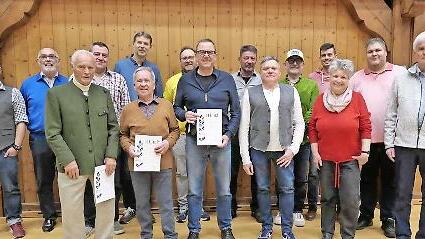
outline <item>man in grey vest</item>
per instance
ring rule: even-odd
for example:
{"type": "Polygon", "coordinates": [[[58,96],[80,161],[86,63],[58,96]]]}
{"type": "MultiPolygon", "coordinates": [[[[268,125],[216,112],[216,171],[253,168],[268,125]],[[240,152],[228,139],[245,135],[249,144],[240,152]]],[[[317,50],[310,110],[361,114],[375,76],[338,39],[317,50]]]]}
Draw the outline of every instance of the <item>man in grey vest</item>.
{"type": "Polygon", "coordinates": [[[262,84],[248,89],[243,97],[241,107],[241,119],[239,131],[240,150],[244,169],[248,175],[255,175],[258,188],[257,195],[260,213],[262,217],[262,230],[257,238],[262,239],[268,239],[272,237],[273,222],[270,204],[270,166],[275,167],[279,193],[282,239],[296,239],[292,231],[293,219],[292,215],[294,204],[294,163],[292,159],[298,151],[304,135],[304,122],[299,94],[295,88],[289,85],[278,85],[281,74],[280,65],[277,58],[268,56],[263,59],[261,63],[260,73],[262,84]]]}
{"type": "Polygon", "coordinates": [[[13,238],[21,238],[25,236],[25,231],[21,223],[21,195],[18,183],[18,174],[19,170],[18,161],[18,152],[22,147],[22,142],[24,138],[26,129],[26,125],[28,121],[24,99],[18,89],[3,85],[2,70],[0,66],[0,151],[0,181],[3,191],[4,209],[6,215],[6,219],[11,231],[13,238]]]}

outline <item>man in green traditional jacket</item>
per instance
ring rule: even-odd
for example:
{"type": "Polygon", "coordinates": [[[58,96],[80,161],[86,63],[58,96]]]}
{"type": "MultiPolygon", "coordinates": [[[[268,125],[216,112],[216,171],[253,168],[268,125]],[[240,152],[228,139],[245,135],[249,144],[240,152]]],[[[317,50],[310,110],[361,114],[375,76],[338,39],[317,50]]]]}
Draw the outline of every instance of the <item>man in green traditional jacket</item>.
{"type": "MultiPolygon", "coordinates": [[[[287,74],[285,79],[279,81],[279,83],[289,84],[295,87],[298,92],[300,97],[304,121],[307,126],[310,119],[313,105],[319,93],[319,89],[317,84],[315,81],[303,76],[304,58],[302,51],[296,49],[292,49],[287,52],[287,56],[284,65],[287,71],[287,74]]],[[[305,220],[303,214],[303,210],[304,202],[306,197],[308,178],[311,150],[309,141],[307,137],[307,127],[306,127],[304,139],[299,151],[294,157],[294,178],[295,176],[294,184],[294,208],[293,217],[294,225],[298,227],[303,227],[305,224],[305,220]]],[[[310,203],[306,217],[308,220],[312,220],[316,217],[317,203],[310,203]]],[[[280,221],[280,214],[273,220],[278,225],[280,221]]]]}
{"type": "MultiPolygon", "coordinates": [[[[59,194],[61,201],[62,219],[64,239],[85,238],[85,229],[83,211],[84,188],[88,178],[92,183],[95,166],[106,165],[106,175],[111,175],[115,170],[118,147],[118,139],[119,129],[111,97],[108,90],[104,88],[91,83],[95,70],[95,59],[91,52],[84,50],[76,50],[71,58],[73,73],[68,84],[50,89],[47,96],[45,118],[46,135],[47,141],[55,155],[57,162],[59,194]]],[[[96,227],[103,229],[95,232],[95,238],[109,239],[113,237],[114,209],[114,198],[109,200],[96,204],[96,227]]]]}

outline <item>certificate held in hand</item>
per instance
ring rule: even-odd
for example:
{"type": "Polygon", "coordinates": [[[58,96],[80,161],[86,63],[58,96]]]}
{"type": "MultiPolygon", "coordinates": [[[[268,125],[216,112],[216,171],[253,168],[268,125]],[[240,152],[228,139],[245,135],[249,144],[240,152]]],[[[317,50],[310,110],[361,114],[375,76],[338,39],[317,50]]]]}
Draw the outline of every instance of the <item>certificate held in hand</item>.
{"type": "Polygon", "coordinates": [[[95,167],[94,178],[95,203],[97,204],[111,199],[115,198],[114,181],[114,173],[108,176],[107,176],[105,171],[106,165],[102,165],[100,166],[95,167]]]}
{"type": "Polygon", "coordinates": [[[196,123],[197,131],[197,145],[218,145],[222,143],[222,109],[197,109],[197,113],[199,116],[196,123]]]}
{"type": "Polygon", "coordinates": [[[134,171],[160,171],[161,155],[156,153],[154,149],[162,140],[162,136],[135,135],[135,152],[138,156],[134,158],[134,171]]]}

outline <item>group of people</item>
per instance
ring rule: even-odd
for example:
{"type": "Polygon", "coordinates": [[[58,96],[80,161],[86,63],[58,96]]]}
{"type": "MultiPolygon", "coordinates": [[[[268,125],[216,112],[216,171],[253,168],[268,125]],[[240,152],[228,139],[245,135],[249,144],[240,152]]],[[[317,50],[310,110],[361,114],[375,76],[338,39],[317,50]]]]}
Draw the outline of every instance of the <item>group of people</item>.
{"type": "MultiPolygon", "coordinates": [[[[316,217],[319,188],[321,193],[321,230],[323,239],[333,239],[336,219],[340,224],[340,234],[343,239],[355,238],[355,231],[371,226],[375,207],[379,201],[381,225],[385,237],[411,239],[410,220],[411,201],[416,168],[418,164],[421,176],[425,177],[425,131],[422,127],[425,116],[425,32],[419,34],[412,44],[417,62],[407,69],[387,62],[386,42],[379,38],[370,38],[366,45],[367,67],[356,72],[351,60],[337,58],[336,46],[328,42],[319,47],[321,67],[307,77],[303,75],[304,53],[298,49],[289,50],[282,64],[277,57],[267,56],[262,59],[256,72],[257,50],[252,44],[240,47],[240,70],[231,74],[216,68],[217,50],[211,39],[200,39],[194,48],[184,46],[180,52],[181,71],[166,81],[165,87],[158,67],[147,59],[153,38],[146,32],[139,32],[134,35],[132,55],[117,62],[114,71],[108,70],[109,48],[104,42],[94,42],[88,50],[76,50],[71,57],[72,75],[68,77],[59,74],[59,56],[52,48],[42,48],[36,57],[41,72],[23,81],[20,90],[0,84],[0,180],[3,189],[6,218],[14,238],[25,237],[21,216],[21,201],[18,183],[18,155],[27,128],[30,133],[30,147],[33,157],[39,202],[44,219],[42,230],[48,232],[55,228],[57,215],[53,199],[53,180],[57,172],[62,217],[63,239],[85,238],[94,233],[96,238],[112,238],[113,234],[125,233],[122,225],[137,217],[141,228],[140,238],[153,238],[152,191],[158,204],[164,238],[177,238],[175,223],[188,221],[188,239],[200,238],[201,220],[209,220],[209,216],[203,209],[204,182],[207,164],[211,163],[215,181],[217,222],[223,239],[233,239],[232,218],[237,217],[237,185],[240,166],[251,178],[251,215],[262,225],[258,239],[272,239],[273,224],[281,225],[281,238],[294,239],[293,226],[301,227],[316,217]],[[202,109],[221,110],[221,140],[217,145],[201,145],[198,141],[197,123],[202,109]],[[134,143],[137,135],[161,136],[153,151],[161,158],[159,171],[135,171],[135,159],[141,154],[134,143]],[[93,192],[94,168],[104,164],[106,176],[114,174],[115,198],[95,204],[93,192]],[[270,187],[272,165],[275,171],[278,214],[273,220],[270,187]],[[178,199],[178,214],[173,213],[173,164],[175,164],[178,199]],[[120,219],[118,203],[122,194],[126,210],[120,219]],[[308,211],[302,212],[307,198],[308,211]]],[[[425,210],[421,212],[417,238],[425,238],[425,210]]]]}

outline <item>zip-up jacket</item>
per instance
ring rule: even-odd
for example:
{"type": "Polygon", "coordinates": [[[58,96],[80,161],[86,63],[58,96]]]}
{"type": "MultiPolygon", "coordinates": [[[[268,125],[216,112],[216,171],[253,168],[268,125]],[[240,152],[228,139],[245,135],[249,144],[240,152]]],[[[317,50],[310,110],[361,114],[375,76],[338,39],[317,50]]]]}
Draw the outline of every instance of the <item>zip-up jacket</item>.
{"type": "Polygon", "coordinates": [[[418,148],[425,149],[425,131],[423,123],[419,126],[419,110],[425,96],[422,96],[422,86],[419,78],[419,74],[416,63],[409,70],[405,70],[395,76],[393,86],[389,98],[389,102],[384,123],[384,141],[386,149],[396,146],[411,148],[418,148]]]}
{"type": "MultiPolygon", "coordinates": [[[[178,120],[182,121],[186,121],[185,114],[187,108],[187,111],[197,112],[197,109],[222,109],[222,134],[226,135],[230,138],[236,134],[239,126],[240,116],[240,109],[239,100],[234,79],[229,73],[215,69],[214,69],[212,74],[217,78],[207,89],[203,89],[199,79],[196,74],[197,70],[196,69],[183,75],[183,76],[178,83],[174,106],[175,113],[178,120]]],[[[189,126],[195,128],[195,125],[189,126]]],[[[188,125],[186,130],[188,133],[188,125]]]]}

